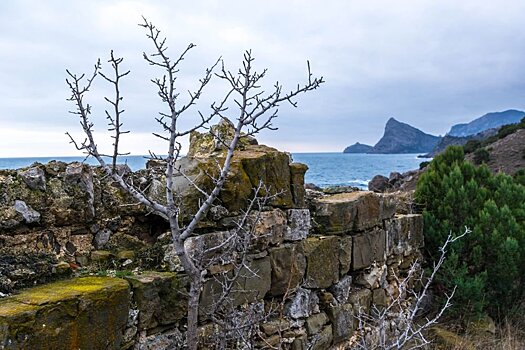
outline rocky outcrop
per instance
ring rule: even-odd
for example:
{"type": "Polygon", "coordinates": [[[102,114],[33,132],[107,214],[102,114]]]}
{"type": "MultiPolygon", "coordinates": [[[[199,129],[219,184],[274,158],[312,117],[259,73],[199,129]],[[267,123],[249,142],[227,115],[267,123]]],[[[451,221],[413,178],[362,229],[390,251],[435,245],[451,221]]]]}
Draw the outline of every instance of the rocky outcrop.
{"type": "Polygon", "coordinates": [[[368,185],[368,190],[380,193],[397,192],[397,191],[410,192],[415,190],[419,177],[424,170],[424,168],[417,170],[411,170],[404,173],[392,172],[388,178],[382,175],[377,175],[372,178],[368,185]]]}
{"type": "Polygon", "coordinates": [[[463,124],[459,124],[452,126],[448,134],[448,135],[458,137],[463,137],[477,134],[489,129],[496,128],[509,124],[519,123],[521,119],[525,117],[525,112],[517,110],[508,110],[501,112],[488,113],[468,123],[463,124]]]}
{"type": "Polygon", "coordinates": [[[344,153],[371,153],[373,150],[373,146],[368,145],[357,142],[357,143],[354,144],[345,148],[343,152],[344,153]]]}
{"type": "Polygon", "coordinates": [[[400,122],[391,117],[386,123],[384,133],[381,139],[372,147],[357,143],[344,149],[344,153],[368,153],[385,154],[408,153],[427,153],[432,151],[440,141],[440,137],[427,134],[405,123],[400,122]]]}
{"type": "Polygon", "coordinates": [[[390,118],[386,124],[383,137],[378,141],[370,153],[426,153],[432,151],[439,141],[439,137],[424,133],[418,129],[404,123],[400,122],[393,118],[390,118]]]}

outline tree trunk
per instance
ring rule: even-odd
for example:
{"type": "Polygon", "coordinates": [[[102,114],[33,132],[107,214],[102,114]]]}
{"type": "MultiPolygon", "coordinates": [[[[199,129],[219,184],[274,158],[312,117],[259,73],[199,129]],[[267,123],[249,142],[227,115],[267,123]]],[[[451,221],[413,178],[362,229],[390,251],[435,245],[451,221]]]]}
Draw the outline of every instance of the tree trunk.
{"type": "Polygon", "coordinates": [[[197,332],[198,324],[199,302],[202,284],[200,277],[199,275],[197,278],[192,278],[190,284],[190,288],[188,304],[187,329],[187,333],[186,337],[188,348],[190,350],[198,350],[198,336],[197,332]]]}

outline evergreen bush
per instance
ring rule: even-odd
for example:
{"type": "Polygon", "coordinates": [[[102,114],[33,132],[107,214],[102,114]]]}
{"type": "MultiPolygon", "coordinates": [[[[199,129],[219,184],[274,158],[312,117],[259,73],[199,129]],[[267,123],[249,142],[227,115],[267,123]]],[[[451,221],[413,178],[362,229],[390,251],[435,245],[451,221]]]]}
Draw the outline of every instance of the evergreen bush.
{"type": "Polygon", "coordinates": [[[450,232],[460,234],[466,226],[472,229],[471,233],[451,246],[450,254],[436,280],[442,290],[449,291],[457,284],[453,310],[468,317],[487,313],[496,318],[503,317],[513,310],[520,299],[524,294],[523,290],[525,279],[525,187],[509,176],[503,174],[493,175],[485,165],[478,167],[464,160],[463,147],[453,146],[435,158],[428,167],[427,171],[421,176],[416,189],[416,199],[424,208],[425,239],[427,254],[432,261],[439,257],[439,249],[450,232]]]}
{"type": "Polygon", "coordinates": [[[479,164],[485,163],[489,161],[490,157],[489,151],[485,148],[478,148],[474,153],[474,163],[477,165],[481,165],[479,164]]]}

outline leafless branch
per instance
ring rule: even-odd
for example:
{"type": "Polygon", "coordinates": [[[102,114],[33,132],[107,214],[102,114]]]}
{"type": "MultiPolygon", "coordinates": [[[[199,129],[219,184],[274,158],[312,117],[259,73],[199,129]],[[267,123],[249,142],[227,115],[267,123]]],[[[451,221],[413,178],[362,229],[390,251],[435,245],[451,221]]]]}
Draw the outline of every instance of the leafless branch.
{"type": "Polygon", "coordinates": [[[365,350],[374,349],[388,350],[395,349],[420,349],[431,343],[425,336],[425,332],[432,326],[436,324],[446,310],[451,306],[451,302],[456,288],[447,296],[443,305],[432,317],[417,321],[417,317],[422,311],[422,306],[428,295],[429,290],[437,273],[445,260],[448,246],[452,243],[468,234],[471,231],[466,228],[463,233],[455,237],[450,234],[440,249],[441,253],[440,258],[434,265],[429,276],[425,277],[418,262],[414,262],[410,267],[405,277],[401,279],[394,274],[397,287],[395,293],[389,292],[390,303],[382,308],[374,307],[370,313],[365,312],[361,309],[356,317],[359,323],[360,341],[348,349],[361,349],[365,350]],[[421,283],[423,287],[418,293],[410,287],[415,283],[421,283]]]}

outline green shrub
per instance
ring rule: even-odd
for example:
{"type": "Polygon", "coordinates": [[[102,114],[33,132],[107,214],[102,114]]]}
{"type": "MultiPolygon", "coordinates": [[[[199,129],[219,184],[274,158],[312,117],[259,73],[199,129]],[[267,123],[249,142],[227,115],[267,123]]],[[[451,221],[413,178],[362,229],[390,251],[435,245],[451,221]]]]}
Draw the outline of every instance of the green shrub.
{"type": "Polygon", "coordinates": [[[428,166],[430,163],[430,161],[423,161],[425,162],[421,162],[419,165],[419,169],[421,170],[428,166]]]}
{"type": "Polygon", "coordinates": [[[424,206],[425,239],[427,254],[431,260],[439,257],[439,249],[450,232],[461,233],[466,225],[472,232],[465,237],[451,245],[449,258],[445,262],[436,280],[442,289],[449,292],[457,285],[453,310],[464,315],[474,316],[487,312],[494,317],[503,317],[514,308],[517,300],[524,296],[523,290],[525,279],[525,187],[509,176],[501,174],[493,175],[485,165],[478,167],[465,161],[462,147],[453,146],[434,159],[419,180],[416,191],[417,202],[424,206]]]}
{"type": "Polygon", "coordinates": [[[466,153],[471,153],[481,147],[481,142],[480,140],[472,139],[474,140],[470,140],[463,146],[465,154],[466,153]]]}
{"type": "Polygon", "coordinates": [[[513,177],[514,177],[514,181],[524,186],[525,186],[525,169],[521,169],[515,173],[513,177]]]}
{"type": "Polygon", "coordinates": [[[478,148],[474,153],[474,163],[477,165],[481,165],[479,164],[485,163],[489,161],[490,157],[489,151],[485,148],[478,148]]]}

